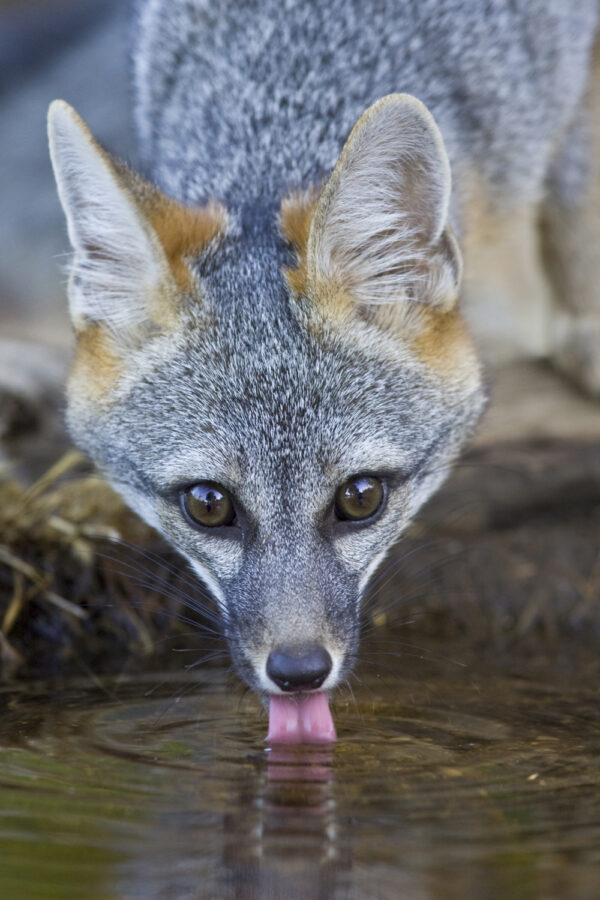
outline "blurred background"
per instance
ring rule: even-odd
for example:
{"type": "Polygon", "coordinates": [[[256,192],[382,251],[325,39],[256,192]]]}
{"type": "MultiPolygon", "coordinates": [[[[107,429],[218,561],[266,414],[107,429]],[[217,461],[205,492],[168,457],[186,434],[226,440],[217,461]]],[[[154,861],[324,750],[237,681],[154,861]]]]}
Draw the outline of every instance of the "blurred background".
{"type": "Polygon", "coordinates": [[[84,116],[101,142],[135,165],[135,142],[131,123],[127,39],[131,8],[129,3],[103,0],[0,0],[0,327],[0,462],[8,460],[29,476],[38,474],[69,445],[62,426],[63,386],[70,355],[71,332],[66,301],[66,265],[69,251],[65,222],[57,196],[48,153],[45,118],[49,103],[56,98],[66,99],[84,116]]]}
{"type": "Polygon", "coordinates": [[[59,347],[69,344],[70,332],[66,311],[64,264],[68,247],[64,218],[58,201],[48,155],[45,119],[50,100],[63,97],[86,118],[99,140],[130,161],[136,161],[130,111],[127,44],[129,4],[107,0],[0,0],[0,192],[2,211],[0,218],[0,336],[4,338],[35,338],[59,347]]]}

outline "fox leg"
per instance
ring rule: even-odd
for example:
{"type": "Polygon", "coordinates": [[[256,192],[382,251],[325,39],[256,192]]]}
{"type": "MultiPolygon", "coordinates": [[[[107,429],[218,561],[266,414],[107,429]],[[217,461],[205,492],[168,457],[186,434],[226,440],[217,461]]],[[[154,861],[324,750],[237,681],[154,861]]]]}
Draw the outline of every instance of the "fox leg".
{"type": "Polygon", "coordinates": [[[550,323],[550,356],[555,365],[589,394],[600,397],[600,46],[597,42],[590,71],[588,87],[576,116],[566,134],[549,174],[546,197],[542,205],[542,241],[545,263],[553,291],[553,308],[550,323]]]}

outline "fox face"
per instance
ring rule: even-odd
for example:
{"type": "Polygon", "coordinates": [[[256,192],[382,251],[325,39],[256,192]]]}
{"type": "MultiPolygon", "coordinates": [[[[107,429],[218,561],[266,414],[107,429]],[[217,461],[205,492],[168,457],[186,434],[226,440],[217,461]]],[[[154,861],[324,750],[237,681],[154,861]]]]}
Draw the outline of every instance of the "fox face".
{"type": "Polygon", "coordinates": [[[358,646],[361,597],[372,573],[427,497],[436,490],[484,406],[479,365],[457,309],[461,267],[458,247],[448,222],[450,171],[441,136],[429,112],[411,96],[393,95],[370,107],[355,126],[329,179],[322,185],[301,186],[286,196],[225,206],[215,197],[194,208],[181,206],[117,162],[96,144],[82,120],[60,100],[49,111],[51,155],[73,247],[69,295],[77,346],[68,388],[68,423],[75,441],[90,454],[128,503],[187,558],[215,595],[234,662],[248,685],[265,694],[331,689],[349,674],[358,646]]]}

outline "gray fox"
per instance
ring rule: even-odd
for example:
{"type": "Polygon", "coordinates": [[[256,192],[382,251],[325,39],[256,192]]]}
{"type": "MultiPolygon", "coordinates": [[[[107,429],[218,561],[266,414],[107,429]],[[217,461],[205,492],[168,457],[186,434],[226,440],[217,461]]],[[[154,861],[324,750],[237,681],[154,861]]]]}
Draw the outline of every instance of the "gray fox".
{"type": "Polygon", "coordinates": [[[72,434],[131,506],[185,556],[216,598],[234,663],[244,680],[270,701],[270,737],[274,740],[331,740],[335,733],[326,697],[348,676],[357,655],[361,597],[372,574],[418,509],[442,482],[486,404],[481,367],[459,308],[463,268],[471,286],[481,255],[523,212],[542,224],[548,269],[556,297],[551,357],[589,392],[600,394],[600,88],[595,51],[598,0],[330,0],[326,3],[291,0],[145,0],[136,6],[133,78],[136,122],[146,171],[144,179],[99,146],[73,108],[58,100],[49,109],[51,158],[73,250],[68,293],[77,347],[68,386],[68,423],[72,434]]]}

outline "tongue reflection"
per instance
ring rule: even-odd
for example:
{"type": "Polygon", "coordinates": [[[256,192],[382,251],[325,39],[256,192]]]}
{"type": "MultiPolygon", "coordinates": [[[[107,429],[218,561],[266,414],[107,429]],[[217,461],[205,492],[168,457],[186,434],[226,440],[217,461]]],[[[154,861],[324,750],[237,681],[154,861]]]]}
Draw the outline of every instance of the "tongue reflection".
{"type": "Polygon", "coordinates": [[[320,692],[311,694],[271,695],[269,701],[269,729],[266,741],[277,743],[299,743],[306,742],[321,743],[336,741],[336,733],[326,693],[320,692]]]}

